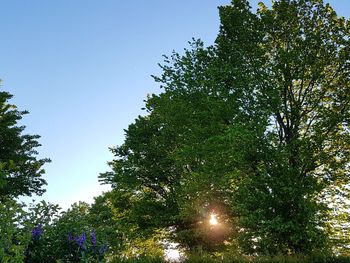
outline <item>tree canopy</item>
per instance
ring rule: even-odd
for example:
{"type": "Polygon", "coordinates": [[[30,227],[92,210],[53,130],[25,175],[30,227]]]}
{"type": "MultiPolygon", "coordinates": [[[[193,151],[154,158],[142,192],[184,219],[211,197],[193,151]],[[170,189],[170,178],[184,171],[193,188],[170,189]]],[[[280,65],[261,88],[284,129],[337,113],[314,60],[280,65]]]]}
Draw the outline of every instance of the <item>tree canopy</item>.
{"type": "Polygon", "coordinates": [[[18,124],[24,115],[28,113],[27,111],[19,111],[15,105],[9,103],[9,100],[13,97],[9,93],[2,91],[0,94],[0,200],[6,198],[15,198],[22,195],[30,196],[34,193],[40,195],[44,192],[42,186],[46,184],[45,180],[41,177],[44,173],[43,165],[49,161],[49,159],[39,159],[37,156],[37,149],[40,145],[38,140],[41,136],[35,135],[23,134],[25,127],[18,124]]]}
{"type": "Polygon", "coordinates": [[[310,253],[318,249],[330,248],[332,239],[328,226],[331,208],[327,203],[333,196],[346,195],[349,181],[350,53],[350,22],[336,14],[329,4],[325,4],[320,0],[276,0],[270,9],[261,3],[257,12],[252,12],[247,0],[234,0],[231,5],[220,7],[220,31],[214,45],[207,47],[200,41],[194,40],[191,48],[182,55],[174,53],[169,57],[165,56],[162,76],[154,77],[164,90],[161,94],[149,96],[146,101],[147,116],[140,116],[128,127],[124,144],[112,149],[116,159],[109,163],[114,171],[100,175],[101,180],[112,184],[115,192],[125,200],[125,205],[120,207],[122,219],[148,231],[163,229],[171,230],[172,238],[191,249],[215,250],[224,246],[237,246],[246,253],[276,254],[281,253],[310,253]],[[207,221],[211,214],[217,214],[223,228],[215,232],[208,230],[207,221]]]}

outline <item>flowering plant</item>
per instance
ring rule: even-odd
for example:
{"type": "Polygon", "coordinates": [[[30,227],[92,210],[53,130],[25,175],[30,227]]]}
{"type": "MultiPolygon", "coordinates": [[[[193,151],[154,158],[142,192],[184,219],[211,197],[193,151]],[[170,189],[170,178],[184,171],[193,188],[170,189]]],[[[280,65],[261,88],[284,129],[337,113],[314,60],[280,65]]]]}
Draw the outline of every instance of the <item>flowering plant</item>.
{"type": "Polygon", "coordinates": [[[71,233],[68,234],[67,239],[68,244],[70,252],[71,252],[71,256],[82,262],[104,262],[104,255],[108,248],[106,244],[99,244],[97,238],[96,233],[93,229],[90,233],[90,238],[88,239],[86,234],[83,230],[79,235],[75,236],[71,233]]]}

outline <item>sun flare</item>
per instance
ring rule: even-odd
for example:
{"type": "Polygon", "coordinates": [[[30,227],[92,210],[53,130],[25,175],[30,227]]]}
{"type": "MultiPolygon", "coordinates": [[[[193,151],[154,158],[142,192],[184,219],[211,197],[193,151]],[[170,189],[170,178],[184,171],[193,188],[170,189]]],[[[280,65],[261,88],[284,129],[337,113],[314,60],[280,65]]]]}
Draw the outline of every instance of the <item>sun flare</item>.
{"type": "Polygon", "coordinates": [[[210,218],[209,223],[210,225],[214,226],[218,224],[218,221],[215,214],[210,214],[210,218]]]}

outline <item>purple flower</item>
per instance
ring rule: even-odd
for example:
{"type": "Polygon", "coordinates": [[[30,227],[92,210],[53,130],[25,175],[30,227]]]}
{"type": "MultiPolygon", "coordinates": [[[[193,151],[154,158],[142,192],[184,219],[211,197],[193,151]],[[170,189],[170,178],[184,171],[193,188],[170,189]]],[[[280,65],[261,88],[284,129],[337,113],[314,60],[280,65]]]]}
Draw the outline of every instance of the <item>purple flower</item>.
{"type": "Polygon", "coordinates": [[[43,232],[42,225],[40,224],[33,228],[32,233],[32,237],[35,239],[39,239],[43,232]]]}
{"type": "Polygon", "coordinates": [[[74,238],[72,234],[70,232],[68,235],[68,242],[70,242],[70,243],[74,241],[74,238]]]}
{"type": "Polygon", "coordinates": [[[90,239],[93,246],[96,246],[97,242],[96,234],[94,230],[91,232],[90,239]]]}
{"type": "Polygon", "coordinates": [[[84,249],[87,247],[85,246],[86,240],[86,236],[84,232],[83,231],[81,235],[76,237],[75,240],[77,244],[80,248],[84,249]]]}

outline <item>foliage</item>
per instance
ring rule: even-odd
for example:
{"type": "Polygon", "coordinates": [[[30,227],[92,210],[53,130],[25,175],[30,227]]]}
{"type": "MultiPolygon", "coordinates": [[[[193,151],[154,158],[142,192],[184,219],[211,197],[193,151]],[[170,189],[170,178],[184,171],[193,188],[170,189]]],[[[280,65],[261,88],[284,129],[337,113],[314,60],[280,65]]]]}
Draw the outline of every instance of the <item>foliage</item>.
{"type": "Polygon", "coordinates": [[[215,45],[205,48],[201,41],[193,41],[191,50],[186,50],[184,55],[174,54],[170,57],[165,56],[165,65],[160,65],[164,73],[155,79],[165,91],[161,94],[149,96],[146,102],[147,116],[140,116],[127,128],[125,142],[112,150],[116,158],[110,164],[113,170],[100,176],[101,181],[112,184],[119,202],[120,220],[134,229],[145,232],[168,229],[171,238],[191,250],[220,251],[228,244],[240,244],[238,250],[250,254],[266,254],[270,255],[304,253],[309,254],[319,250],[327,250],[333,245],[329,226],[330,208],[326,202],[334,197],[336,192],[331,189],[337,188],[346,193],[349,176],[349,123],[350,111],[349,82],[350,76],[349,53],[349,22],[337,16],[331,7],[319,0],[276,0],[270,9],[261,3],[258,12],[253,14],[246,0],[234,0],[231,5],[220,8],[221,27],[215,45]],[[208,219],[211,212],[219,215],[225,228],[224,234],[215,236],[201,225],[208,219]]]}
{"type": "Polygon", "coordinates": [[[350,158],[350,22],[337,16],[333,9],[321,0],[276,0],[270,9],[261,2],[256,13],[252,12],[247,0],[233,0],[231,5],[220,7],[220,31],[214,45],[207,47],[199,40],[193,40],[182,55],[175,52],[160,65],[163,74],[153,77],[165,91],[147,97],[145,108],[147,115],[138,117],[127,129],[124,144],[111,149],[116,158],[109,163],[113,170],[100,175],[101,182],[112,184],[113,190],[96,198],[94,204],[77,203],[63,213],[58,206],[44,201],[29,207],[27,212],[13,198],[23,195],[42,194],[45,182],[41,177],[46,159],[37,159],[38,135],[22,135],[25,127],[17,125],[26,112],[19,111],[7,101],[13,96],[0,91],[0,262],[164,262],[164,247],[176,243],[186,254],[186,262],[278,262],[325,263],[349,262],[349,219],[344,200],[349,198],[350,158]]]}
{"type": "Polygon", "coordinates": [[[23,205],[18,203],[15,201],[8,199],[1,202],[0,203],[0,262],[8,263],[12,263],[23,262],[24,258],[24,253],[30,241],[30,234],[27,230],[27,219],[25,211],[23,209],[23,205]]]}
{"type": "Polygon", "coordinates": [[[26,250],[24,262],[32,263],[39,262],[55,262],[58,260],[65,262],[104,262],[104,258],[108,248],[107,244],[101,237],[99,231],[95,231],[90,224],[89,212],[90,206],[84,203],[73,204],[69,210],[59,214],[60,207],[43,201],[35,205],[31,205],[28,212],[29,220],[32,226],[31,231],[31,239],[26,250]]]}
{"type": "MultiPolygon", "coordinates": [[[[298,255],[290,256],[280,255],[272,257],[266,257],[252,258],[242,257],[220,258],[216,258],[208,254],[209,255],[195,255],[191,256],[183,262],[190,263],[349,263],[350,261],[349,257],[327,257],[316,255],[312,256],[298,255]]],[[[158,263],[167,262],[160,258],[146,258],[133,259],[129,260],[117,261],[112,261],[112,263],[122,262],[129,263],[158,263]]]]}
{"type": "Polygon", "coordinates": [[[113,205],[111,201],[111,197],[114,193],[108,192],[96,197],[94,202],[91,206],[89,212],[89,216],[88,221],[91,228],[95,230],[101,240],[103,240],[103,244],[108,244],[108,251],[106,251],[106,254],[109,259],[117,257],[119,258],[125,248],[125,240],[123,240],[127,231],[126,229],[123,229],[122,222],[119,221],[118,213],[116,208],[113,205]]]}
{"type": "Polygon", "coordinates": [[[36,148],[40,146],[37,140],[41,137],[37,135],[23,135],[23,132],[26,126],[18,126],[18,122],[22,119],[23,116],[29,112],[25,111],[18,111],[16,106],[11,104],[7,101],[13,97],[9,93],[1,91],[0,94],[0,176],[0,201],[6,198],[13,198],[22,195],[26,195],[30,196],[33,193],[40,195],[45,191],[41,187],[46,184],[45,180],[41,177],[44,172],[42,166],[50,160],[46,159],[39,159],[35,156],[38,154],[36,148]]]}
{"type": "MultiPolygon", "coordinates": [[[[237,194],[237,211],[241,216],[241,223],[246,230],[242,238],[246,251],[260,250],[264,254],[286,253],[309,253],[317,248],[326,249],[325,223],[328,209],[323,198],[325,194],[331,195],[331,188],[336,187],[342,188],[348,183],[349,143],[349,49],[349,22],[342,18],[338,18],[332,8],[318,0],[302,1],[274,1],[271,11],[262,4],[256,15],[250,12],[247,1],[233,1],[233,5],[221,8],[221,31],[217,39],[219,56],[230,66],[231,60],[240,60],[243,64],[238,70],[250,69],[246,80],[254,78],[251,93],[261,97],[259,107],[263,106],[268,112],[269,124],[265,129],[265,136],[261,136],[262,146],[260,150],[264,155],[256,155],[256,161],[249,163],[252,173],[242,178],[237,194]],[[244,44],[248,36],[250,40],[248,47],[244,44]]],[[[245,76],[239,71],[239,76],[245,76]]]]}
{"type": "Polygon", "coordinates": [[[163,247],[161,243],[165,236],[164,231],[152,231],[140,228],[138,225],[124,217],[126,212],[124,208],[128,200],[118,192],[113,191],[102,194],[104,195],[96,198],[94,203],[91,207],[89,215],[93,228],[99,233],[101,237],[109,246],[109,250],[106,255],[108,259],[134,258],[148,256],[156,257],[154,256],[163,256],[163,247]]]}
{"type": "Polygon", "coordinates": [[[113,263],[160,263],[165,262],[163,258],[145,257],[137,259],[130,259],[120,260],[120,259],[113,261],[110,262],[113,263]]]}
{"type": "MultiPolygon", "coordinates": [[[[51,225],[51,231],[48,232],[47,243],[52,246],[52,251],[48,255],[53,258],[50,261],[59,259],[64,261],[62,262],[88,262],[88,260],[92,260],[95,262],[102,262],[105,253],[108,248],[106,243],[101,238],[99,232],[95,231],[90,223],[89,214],[90,206],[86,203],[80,202],[72,205],[71,208],[66,211],[61,213],[60,217],[51,225]]],[[[50,262],[49,258],[41,261],[50,262]]]]}
{"type": "Polygon", "coordinates": [[[53,224],[58,220],[60,210],[60,206],[52,204],[42,201],[37,204],[33,203],[29,205],[27,215],[28,224],[30,224],[31,238],[30,242],[26,249],[25,258],[25,262],[54,262],[56,258],[56,242],[54,233],[53,228],[53,224]]]}
{"type": "MultiPolygon", "coordinates": [[[[198,79],[194,84],[181,90],[171,90],[158,96],[153,96],[148,99],[146,107],[150,114],[145,117],[139,117],[134,124],[130,125],[123,145],[112,150],[119,158],[110,164],[113,168],[113,173],[107,173],[101,176],[105,180],[111,182],[119,196],[123,196],[127,201],[119,204],[118,209],[125,210],[124,215],[121,219],[133,224],[137,224],[138,229],[148,231],[172,228],[180,235],[174,235],[175,239],[182,240],[186,236],[184,245],[188,246],[193,249],[199,246],[211,247],[212,245],[205,231],[192,227],[209,217],[212,207],[207,201],[209,195],[213,200],[221,200],[214,195],[225,195],[220,189],[220,184],[207,193],[207,187],[201,189],[203,195],[198,194],[193,188],[199,189],[209,181],[213,183],[214,172],[204,178],[205,172],[201,170],[199,153],[208,154],[215,146],[211,144],[206,147],[201,147],[201,144],[209,134],[220,134],[233,110],[227,107],[225,100],[218,97],[212,98],[208,95],[213,92],[209,87],[206,94],[200,90],[200,83],[205,80],[198,79]],[[197,183],[190,184],[193,180],[190,175],[197,169],[199,174],[197,183]],[[193,119],[187,119],[185,114],[191,114],[193,119]],[[192,127],[180,125],[184,122],[192,127]],[[193,199],[192,203],[188,202],[189,198],[193,199]],[[206,122],[201,121],[206,116],[206,122]]],[[[202,63],[193,70],[204,76],[206,71],[210,70],[207,66],[210,60],[210,52],[205,51],[200,41],[192,43],[199,50],[187,51],[183,58],[174,53],[172,59],[179,67],[183,66],[180,62],[185,61],[190,68],[195,62],[202,63]],[[208,63],[199,60],[197,56],[208,60],[208,63]]],[[[168,75],[163,78],[176,78],[171,75],[176,74],[176,70],[164,67],[168,75]]],[[[217,178],[219,183],[225,184],[229,178],[217,178]]],[[[221,203],[224,211],[226,205],[221,203]]],[[[207,81],[211,83],[216,83],[212,80],[207,81]]],[[[220,169],[218,164],[215,169],[220,169]]],[[[209,165],[205,167],[209,169],[209,165]]]]}

